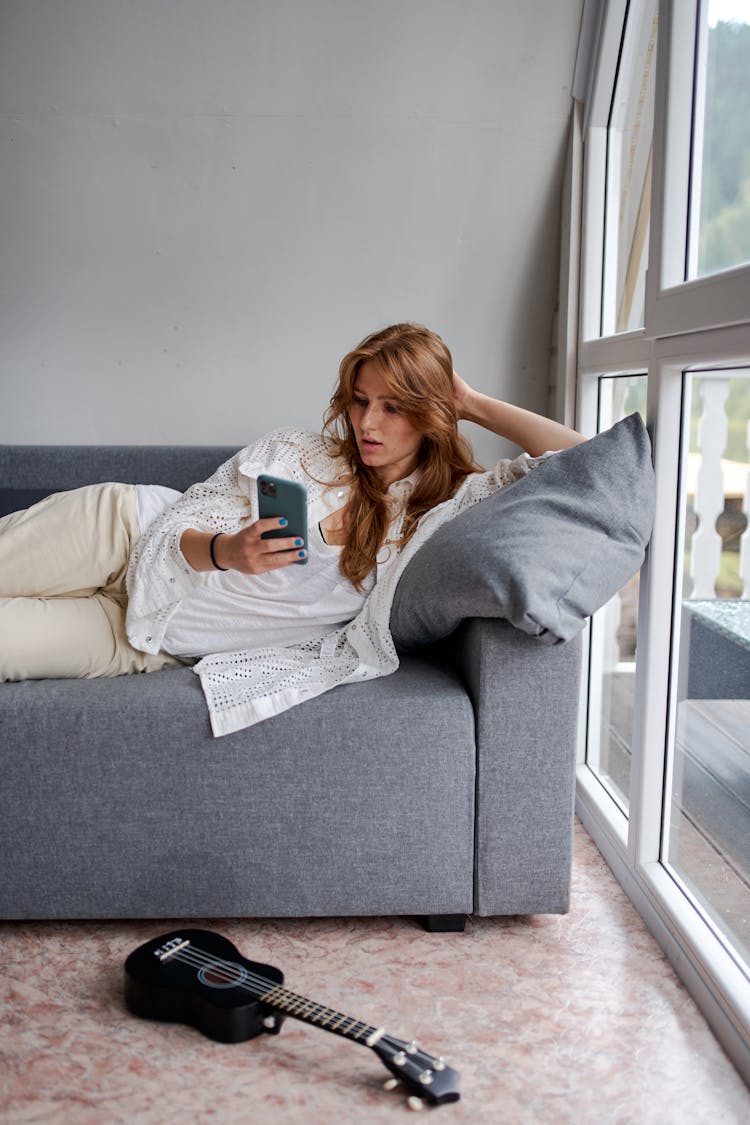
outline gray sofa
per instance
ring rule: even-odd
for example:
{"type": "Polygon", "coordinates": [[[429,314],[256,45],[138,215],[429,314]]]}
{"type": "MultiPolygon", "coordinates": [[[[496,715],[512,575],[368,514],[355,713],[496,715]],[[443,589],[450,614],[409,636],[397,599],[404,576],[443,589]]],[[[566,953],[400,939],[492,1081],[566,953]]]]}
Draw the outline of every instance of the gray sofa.
{"type": "MultiPolygon", "coordinates": [[[[431,929],[461,928],[465,916],[566,912],[569,903],[580,644],[544,644],[502,620],[470,616],[443,640],[405,653],[396,674],[370,683],[343,686],[249,729],[215,740],[198,678],[190,668],[104,680],[0,683],[0,856],[0,917],[7,919],[372,915],[420,915],[431,929]]],[[[51,491],[107,480],[169,484],[181,490],[210,474],[234,449],[174,447],[60,447],[0,446],[0,513],[23,507],[51,491]]]]}

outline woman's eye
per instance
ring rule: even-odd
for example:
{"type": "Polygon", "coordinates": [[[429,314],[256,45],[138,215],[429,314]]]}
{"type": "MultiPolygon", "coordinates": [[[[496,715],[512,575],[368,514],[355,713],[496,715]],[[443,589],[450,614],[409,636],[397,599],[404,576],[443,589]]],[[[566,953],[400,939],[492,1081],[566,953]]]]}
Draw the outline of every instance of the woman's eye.
{"type": "Polygon", "coordinates": [[[367,406],[367,400],[361,397],[354,395],[353,400],[354,404],[360,407],[364,407],[367,406]]]}
{"type": "Polygon", "coordinates": [[[399,407],[395,404],[391,403],[386,403],[385,408],[386,412],[393,414],[397,414],[400,413],[399,407]]]}

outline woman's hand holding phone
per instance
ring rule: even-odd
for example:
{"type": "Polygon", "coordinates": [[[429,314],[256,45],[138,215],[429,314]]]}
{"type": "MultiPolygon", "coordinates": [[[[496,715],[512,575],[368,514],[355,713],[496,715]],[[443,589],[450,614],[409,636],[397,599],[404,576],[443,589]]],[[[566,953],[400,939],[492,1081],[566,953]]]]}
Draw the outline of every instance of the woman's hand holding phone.
{"type": "MultiPolygon", "coordinates": [[[[302,484],[262,473],[257,480],[257,496],[260,521],[274,519],[284,519],[289,535],[300,541],[300,546],[307,547],[307,492],[302,484]]],[[[262,533],[263,538],[273,540],[285,536],[278,524],[262,533]]],[[[306,551],[302,551],[290,561],[297,563],[305,563],[307,559],[306,551]]]]}
{"type": "Polygon", "coordinates": [[[223,534],[214,542],[214,556],[217,564],[222,568],[235,570],[245,574],[258,574],[297,563],[307,558],[304,540],[298,536],[283,536],[283,530],[288,524],[284,517],[263,518],[234,534],[223,534]],[[269,532],[281,533],[281,537],[266,538],[269,532]]]}
{"type": "Polygon", "coordinates": [[[180,548],[187,562],[195,571],[222,570],[234,570],[246,574],[259,574],[286,566],[307,563],[307,499],[305,487],[297,483],[261,474],[257,481],[259,520],[235,533],[208,533],[189,528],[181,535],[180,548]]]}
{"type": "Polygon", "coordinates": [[[182,533],[179,546],[188,564],[196,571],[234,570],[247,574],[258,574],[282,567],[305,561],[307,556],[304,541],[299,535],[285,535],[286,520],[280,516],[261,519],[236,533],[221,533],[216,535],[191,528],[182,533]],[[279,534],[282,538],[266,538],[269,532],[279,534]]]}

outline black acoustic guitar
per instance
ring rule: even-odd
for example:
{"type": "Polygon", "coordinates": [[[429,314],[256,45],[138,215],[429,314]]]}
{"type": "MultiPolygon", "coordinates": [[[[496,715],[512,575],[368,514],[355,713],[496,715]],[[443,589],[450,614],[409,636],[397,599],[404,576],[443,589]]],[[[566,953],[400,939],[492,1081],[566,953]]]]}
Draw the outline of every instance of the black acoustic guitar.
{"type": "Polygon", "coordinates": [[[189,1023],[214,1040],[233,1044],[266,1033],[279,1033],[284,1017],[288,1015],[372,1049],[410,1093],[409,1104],[420,1109],[422,1103],[438,1105],[459,1100],[458,1073],[438,1058],[433,1058],[415,1045],[389,1036],[382,1027],[371,1026],[284,989],[282,972],[277,968],[245,959],[231,942],[215,932],[199,929],[184,929],[160,935],[132,952],[125,962],[125,1000],[132,1013],[145,1018],[189,1023]]]}

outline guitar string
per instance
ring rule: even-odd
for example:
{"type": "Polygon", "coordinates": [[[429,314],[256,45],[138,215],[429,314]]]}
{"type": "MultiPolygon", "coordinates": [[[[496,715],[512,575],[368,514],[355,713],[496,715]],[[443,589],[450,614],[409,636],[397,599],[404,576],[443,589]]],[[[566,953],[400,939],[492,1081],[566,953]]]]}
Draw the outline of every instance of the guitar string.
{"type": "MultiPolygon", "coordinates": [[[[283,992],[290,1003],[303,1002],[297,1013],[292,1008],[286,1009],[278,1000],[270,999],[269,1003],[277,1006],[295,1016],[318,1016],[325,1012],[331,1017],[340,1017],[341,1025],[348,1023],[359,1026],[361,1030],[358,1034],[364,1031],[374,1032],[376,1028],[352,1017],[334,1010],[284,988],[281,983],[249,971],[239,963],[212,958],[210,954],[191,946],[192,956],[188,956],[188,950],[179,950],[173,956],[173,960],[180,960],[192,967],[210,968],[215,971],[217,976],[223,975],[224,982],[249,992],[253,991],[250,985],[260,988],[266,993],[278,989],[283,992]],[[245,975],[242,979],[234,980],[234,974],[239,970],[245,975]],[[308,1005],[314,1010],[306,1010],[308,1005]]],[[[347,1032],[354,1033],[354,1027],[350,1027],[347,1032]]]]}
{"type": "MultiPolygon", "coordinates": [[[[263,1000],[263,995],[257,996],[250,984],[266,992],[280,989],[292,1003],[303,1002],[296,1012],[292,1006],[286,1007],[277,999],[271,998],[266,1001],[269,1005],[296,1018],[309,1021],[333,1033],[337,1033],[368,1046],[367,1039],[379,1029],[374,1026],[318,1003],[287,989],[280,983],[250,972],[238,963],[215,958],[194,946],[190,946],[193,955],[187,956],[187,950],[179,950],[171,957],[193,967],[210,968],[223,978],[226,983],[246,991],[257,998],[263,1000]],[[328,1020],[338,1017],[338,1022],[334,1024],[323,1022],[319,1017],[325,1013],[328,1020]],[[244,973],[246,980],[235,980],[233,974],[239,969],[244,973]]],[[[396,1052],[406,1046],[403,1042],[384,1032],[377,1042],[385,1043],[396,1052]]],[[[430,1056],[419,1050],[420,1055],[429,1060],[430,1056]]]]}
{"type": "MultiPolygon", "coordinates": [[[[310,1000],[286,989],[280,983],[248,971],[240,964],[215,957],[191,944],[187,948],[176,950],[174,954],[167,956],[165,960],[178,960],[195,968],[209,968],[225,974],[226,983],[233,983],[230,973],[239,970],[246,974],[246,979],[257,988],[262,986],[264,993],[274,988],[280,988],[295,1000],[299,999],[319,1009],[323,1008],[335,1016],[341,1016],[344,1023],[353,1021],[371,1034],[378,1029],[370,1025],[310,1000]]],[[[402,1048],[402,1042],[385,1033],[378,1041],[398,1050],[402,1048]]],[[[252,988],[243,980],[233,982],[234,986],[254,995],[252,988]]],[[[297,1013],[290,1010],[289,1014],[298,1018],[312,1013],[297,1013]]],[[[324,1024],[319,1024],[326,1030],[337,1032],[340,1028],[329,1028],[324,1024]]],[[[427,1058],[431,1057],[420,1049],[418,1053],[427,1058]]],[[[269,1003],[273,1005],[274,1001],[270,999],[269,1003]]],[[[364,1039],[356,1040],[365,1043],[364,1039]]]]}

